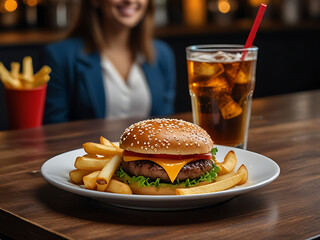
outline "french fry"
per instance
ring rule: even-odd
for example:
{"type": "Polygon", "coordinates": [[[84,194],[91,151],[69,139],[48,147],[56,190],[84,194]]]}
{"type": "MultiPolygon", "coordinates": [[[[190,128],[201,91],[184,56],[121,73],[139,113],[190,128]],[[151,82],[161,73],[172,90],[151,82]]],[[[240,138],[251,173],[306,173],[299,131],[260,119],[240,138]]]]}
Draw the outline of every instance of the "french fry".
{"type": "Polygon", "coordinates": [[[132,194],[132,190],[131,190],[130,186],[120,181],[113,179],[111,179],[110,182],[107,187],[106,191],[109,192],[121,194],[132,194]]]}
{"type": "Polygon", "coordinates": [[[111,147],[120,148],[114,144],[102,136],[100,136],[100,144],[108,146],[113,146],[111,147]]]}
{"type": "MultiPolygon", "coordinates": [[[[96,181],[96,190],[99,191],[103,192],[106,191],[107,185],[102,184],[104,185],[98,184],[96,181]]],[[[96,180],[97,182],[97,179],[96,180]]]]}
{"type": "Polygon", "coordinates": [[[111,158],[112,157],[102,157],[100,158],[96,156],[96,157],[85,155],[86,156],[78,157],[76,158],[75,165],[74,163],[75,168],[82,170],[87,170],[92,171],[101,170],[107,163],[111,158]]]}
{"type": "Polygon", "coordinates": [[[71,181],[76,184],[80,184],[83,183],[83,177],[91,173],[91,171],[75,169],[75,170],[70,171],[69,176],[71,181]]]}
{"type": "Polygon", "coordinates": [[[37,79],[40,79],[47,75],[49,75],[51,71],[51,68],[50,67],[45,65],[45,66],[42,67],[34,76],[35,81],[37,81],[37,79]]]}
{"type": "Polygon", "coordinates": [[[115,147],[108,146],[96,143],[88,142],[83,144],[83,147],[86,152],[90,154],[96,154],[106,156],[112,156],[123,152],[123,149],[122,149],[115,147]]]}
{"type": "Polygon", "coordinates": [[[94,172],[93,172],[83,177],[83,182],[86,189],[89,189],[94,190],[96,187],[96,179],[100,172],[101,171],[96,171],[94,172]]]}
{"type": "Polygon", "coordinates": [[[218,175],[223,175],[228,173],[234,170],[235,167],[237,163],[237,159],[234,151],[232,150],[230,151],[229,151],[225,157],[223,162],[219,164],[218,165],[219,169],[220,167],[220,172],[219,170],[218,175]]]}
{"type": "Polygon", "coordinates": [[[45,65],[34,75],[33,79],[34,83],[33,82],[35,88],[42,85],[46,83],[50,80],[50,76],[49,75],[51,71],[51,69],[50,67],[45,65]]]}
{"type": "Polygon", "coordinates": [[[12,78],[17,79],[19,78],[20,68],[20,63],[16,62],[12,62],[11,65],[11,74],[12,78]]]}
{"type": "Polygon", "coordinates": [[[224,169],[224,167],[221,162],[216,162],[216,166],[219,167],[219,171],[218,174],[219,176],[224,174],[221,174],[226,171],[221,169],[224,169]]]}
{"type": "Polygon", "coordinates": [[[26,82],[27,83],[32,83],[33,81],[33,71],[32,58],[29,56],[27,56],[23,58],[23,71],[22,80],[26,82]]]}
{"type": "Polygon", "coordinates": [[[4,63],[0,62],[0,77],[5,86],[10,89],[20,89],[22,86],[21,82],[17,79],[12,78],[10,74],[3,64],[4,63]]]}
{"type": "Polygon", "coordinates": [[[115,154],[110,160],[104,167],[100,172],[98,176],[96,181],[97,185],[97,190],[100,191],[105,191],[110,181],[111,177],[112,177],[119,166],[121,161],[121,154],[115,154]]]}
{"type": "Polygon", "coordinates": [[[50,80],[50,76],[48,75],[46,75],[41,78],[36,80],[38,81],[33,83],[33,87],[37,87],[41,86],[45,84],[50,80]]]}
{"type": "Polygon", "coordinates": [[[242,164],[237,171],[237,173],[242,175],[243,176],[242,179],[238,184],[239,185],[246,183],[248,179],[248,171],[246,167],[244,167],[246,166],[242,164]]]}
{"type": "Polygon", "coordinates": [[[243,174],[237,173],[235,175],[231,177],[220,181],[205,185],[189,188],[180,188],[176,189],[176,194],[179,195],[186,195],[199,194],[216,192],[228,189],[238,184],[243,178],[243,174]]]}
{"type": "MultiPolygon", "coordinates": [[[[248,179],[248,171],[246,167],[242,164],[237,171],[237,172],[232,171],[221,176],[217,177],[215,182],[210,184],[189,188],[182,188],[176,189],[176,194],[179,195],[199,194],[215,192],[225,190],[235,186],[238,185],[244,184],[248,179]]],[[[229,157],[226,156],[228,159],[230,156],[229,157]]],[[[231,157],[233,158],[232,154],[231,157]]]]}
{"type": "Polygon", "coordinates": [[[216,181],[215,179],[216,182],[221,181],[225,179],[229,178],[235,175],[237,173],[233,171],[232,172],[222,175],[218,175],[218,177],[216,177],[216,181]]]}

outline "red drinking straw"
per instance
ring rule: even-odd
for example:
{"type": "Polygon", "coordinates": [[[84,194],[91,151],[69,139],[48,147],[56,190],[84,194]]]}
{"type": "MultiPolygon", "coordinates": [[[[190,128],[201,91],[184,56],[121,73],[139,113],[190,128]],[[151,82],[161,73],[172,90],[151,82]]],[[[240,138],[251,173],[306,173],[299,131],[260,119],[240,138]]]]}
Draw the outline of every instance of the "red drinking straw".
{"type": "MultiPolygon", "coordinates": [[[[261,3],[256,17],[250,32],[244,47],[246,49],[251,47],[253,43],[254,39],[260,24],[267,6],[266,4],[261,3]]],[[[247,53],[247,51],[243,53],[241,60],[243,61],[247,53]]]]}

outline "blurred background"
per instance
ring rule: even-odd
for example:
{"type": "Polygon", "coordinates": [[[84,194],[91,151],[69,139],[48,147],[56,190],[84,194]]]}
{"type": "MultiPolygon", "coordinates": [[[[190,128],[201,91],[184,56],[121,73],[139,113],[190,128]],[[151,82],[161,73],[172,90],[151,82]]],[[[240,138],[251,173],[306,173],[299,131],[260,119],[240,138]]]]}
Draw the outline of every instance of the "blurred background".
{"type": "MultiPolygon", "coordinates": [[[[177,78],[176,112],[191,111],[191,104],[188,89],[185,50],[187,45],[210,43],[214,44],[227,43],[244,44],[248,35],[260,3],[267,3],[268,7],[254,42],[259,48],[254,98],[314,89],[320,89],[320,69],[319,65],[320,47],[320,0],[181,0],[154,0],[156,4],[155,25],[155,36],[167,42],[172,48],[176,56],[177,78]]],[[[43,64],[43,45],[63,39],[70,28],[77,15],[80,0],[0,0],[0,60],[9,70],[11,61],[21,62],[24,56],[32,56],[34,63],[34,68],[37,72],[43,64]]],[[[0,130],[8,129],[4,99],[3,86],[0,84],[0,130]]]]}

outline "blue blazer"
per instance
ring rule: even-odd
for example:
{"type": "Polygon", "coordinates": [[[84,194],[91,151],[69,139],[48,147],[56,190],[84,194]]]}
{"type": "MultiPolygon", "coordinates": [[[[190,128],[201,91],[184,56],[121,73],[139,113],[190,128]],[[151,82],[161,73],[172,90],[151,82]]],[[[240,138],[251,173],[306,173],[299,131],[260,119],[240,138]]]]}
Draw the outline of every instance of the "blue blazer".
{"type": "MultiPolygon", "coordinates": [[[[45,50],[46,60],[46,64],[52,67],[51,78],[48,84],[44,119],[44,123],[55,123],[85,119],[102,118],[106,118],[106,99],[104,87],[99,53],[95,52],[87,54],[83,52],[84,41],[78,38],[71,38],[46,46],[45,50]]],[[[175,86],[176,81],[175,60],[174,55],[168,45],[161,41],[155,39],[154,43],[155,53],[156,51],[155,60],[152,64],[145,62],[142,67],[151,92],[152,99],[151,116],[156,116],[169,115],[174,113],[175,86]]]]}

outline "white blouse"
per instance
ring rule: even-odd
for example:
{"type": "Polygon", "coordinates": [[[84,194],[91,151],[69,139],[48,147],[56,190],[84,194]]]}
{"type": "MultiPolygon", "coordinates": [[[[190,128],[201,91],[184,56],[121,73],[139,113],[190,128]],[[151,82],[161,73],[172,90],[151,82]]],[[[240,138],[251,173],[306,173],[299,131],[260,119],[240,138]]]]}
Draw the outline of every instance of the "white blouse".
{"type": "Polygon", "coordinates": [[[103,78],[106,98],[106,119],[115,119],[131,117],[140,117],[145,118],[149,116],[151,109],[151,95],[150,90],[148,85],[143,71],[137,60],[133,63],[129,72],[128,77],[126,82],[114,66],[110,60],[103,56],[101,59],[102,71],[103,78]]]}

